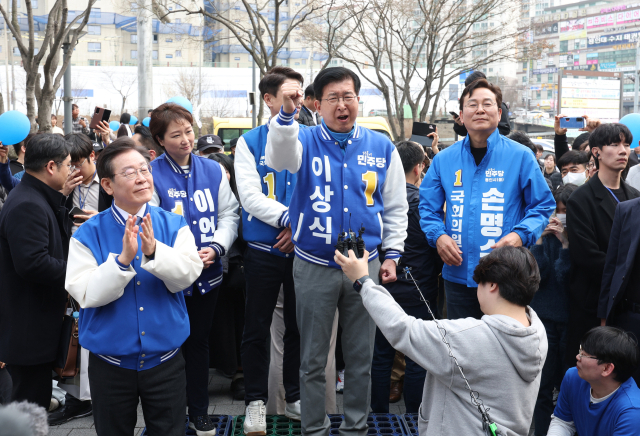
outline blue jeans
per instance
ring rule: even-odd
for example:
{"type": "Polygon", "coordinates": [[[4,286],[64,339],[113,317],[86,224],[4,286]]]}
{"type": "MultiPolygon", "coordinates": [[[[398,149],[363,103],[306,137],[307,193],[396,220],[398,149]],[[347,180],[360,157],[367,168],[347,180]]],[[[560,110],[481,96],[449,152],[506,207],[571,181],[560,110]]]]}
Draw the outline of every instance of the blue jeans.
{"type": "Polygon", "coordinates": [[[559,388],[564,375],[564,357],[566,350],[566,345],[567,323],[560,323],[540,318],[546,330],[548,345],[548,350],[546,360],[542,370],[540,386],[534,411],[535,436],[546,436],[550,425],[551,415],[554,411],[553,398],[553,390],[555,386],[559,388]]]}
{"type": "MultiPolygon", "coordinates": [[[[394,358],[396,351],[387,340],[378,328],[376,331],[375,344],[371,374],[372,385],[371,390],[371,408],[373,413],[389,413],[390,380],[394,358]]],[[[426,375],[426,371],[407,356],[405,356],[406,365],[403,391],[407,413],[417,413],[422,399],[423,388],[426,375]]],[[[417,306],[403,307],[407,314],[418,319],[432,320],[426,305],[422,304],[417,306]]],[[[428,301],[433,311],[437,306],[437,298],[428,301]]]]}
{"type": "Polygon", "coordinates": [[[479,319],[484,315],[480,308],[479,302],[477,298],[477,287],[468,287],[464,284],[460,284],[445,280],[445,288],[447,312],[447,319],[460,319],[469,317],[479,319]]]}

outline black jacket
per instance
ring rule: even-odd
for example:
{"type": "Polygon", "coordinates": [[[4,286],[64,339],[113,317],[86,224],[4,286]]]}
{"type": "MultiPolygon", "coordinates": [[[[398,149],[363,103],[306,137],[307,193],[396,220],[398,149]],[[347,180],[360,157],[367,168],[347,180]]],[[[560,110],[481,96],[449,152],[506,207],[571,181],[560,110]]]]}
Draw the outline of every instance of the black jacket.
{"type": "Polygon", "coordinates": [[[554,147],[556,162],[560,159],[562,155],[569,151],[568,140],[566,134],[562,135],[554,134],[554,147]]]}
{"type": "Polygon", "coordinates": [[[419,187],[406,183],[407,199],[409,204],[407,236],[404,242],[404,252],[396,272],[397,276],[397,281],[384,285],[389,292],[400,305],[408,307],[425,304],[421,301],[419,293],[410,277],[405,277],[404,269],[405,265],[411,268],[411,273],[415,279],[426,299],[436,296],[438,292],[438,276],[441,272],[443,264],[436,250],[429,245],[425,235],[420,226],[419,203],[419,187]]]}
{"type": "Polygon", "coordinates": [[[302,105],[298,119],[298,123],[301,124],[311,127],[316,125],[314,122],[312,112],[303,105],[302,105]]]}
{"type": "Polygon", "coordinates": [[[17,365],[31,365],[52,362],[56,356],[67,295],[65,288],[66,262],[69,244],[69,219],[64,196],[33,176],[26,174],[8,197],[0,216],[0,264],[3,268],[0,284],[0,361],[17,365]]]}
{"type": "MultiPolygon", "coordinates": [[[[509,121],[509,110],[504,102],[501,106],[502,111],[501,118],[498,125],[498,129],[500,134],[504,136],[508,136],[511,131],[511,127],[509,121]]],[[[454,122],[453,127],[454,132],[461,136],[467,136],[467,128],[463,125],[459,125],[454,122]]]]}
{"type": "Polygon", "coordinates": [[[610,237],[609,246],[606,256],[597,315],[600,319],[607,319],[610,323],[614,310],[620,303],[627,287],[635,259],[638,254],[638,246],[640,242],[640,199],[633,199],[619,204],[616,210],[610,237]]]}
{"type": "MultiPolygon", "coordinates": [[[[611,194],[599,179],[597,174],[572,194],[567,203],[567,229],[569,240],[569,248],[572,266],[569,291],[570,304],[595,317],[597,312],[604,267],[617,203],[611,194]]],[[[621,186],[624,190],[629,200],[640,197],[640,192],[621,181],[621,186]]]]}

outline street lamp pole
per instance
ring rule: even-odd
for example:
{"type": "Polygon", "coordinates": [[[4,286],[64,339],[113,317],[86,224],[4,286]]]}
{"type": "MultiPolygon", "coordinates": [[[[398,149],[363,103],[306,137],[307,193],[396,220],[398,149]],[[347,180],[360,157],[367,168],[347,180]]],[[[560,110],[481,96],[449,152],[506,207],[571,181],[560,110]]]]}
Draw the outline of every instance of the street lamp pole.
{"type": "MultiPolygon", "coordinates": [[[[65,135],[71,133],[72,133],[72,106],[71,73],[71,63],[70,61],[64,73],[63,80],[63,97],[62,99],[64,103],[64,131],[65,135]]],[[[63,53],[65,58],[70,48],[70,43],[68,39],[62,45],[63,53]]]]}

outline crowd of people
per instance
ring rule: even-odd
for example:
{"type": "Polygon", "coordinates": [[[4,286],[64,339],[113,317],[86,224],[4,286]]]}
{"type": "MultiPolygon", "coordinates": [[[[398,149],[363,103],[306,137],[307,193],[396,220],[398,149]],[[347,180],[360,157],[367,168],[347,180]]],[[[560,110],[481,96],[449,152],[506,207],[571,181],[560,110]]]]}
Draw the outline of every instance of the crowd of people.
{"type": "Polygon", "coordinates": [[[399,385],[392,375],[399,360],[404,367],[403,391],[407,413],[418,413],[420,435],[473,434],[534,435],[637,435],[640,428],[640,371],[637,339],[640,335],[640,225],[640,192],[631,184],[640,144],[626,125],[590,119],[571,147],[557,115],[554,154],[544,155],[523,132],[511,132],[500,88],[476,71],[467,78],[453,129],[465,138],[441,150],[437,133],[428,133],[430,147],[405,139],[394,144],[385,136],[357,125],[360,77],[343,67],[323,69],[305,89],[303,77],[290,67],[275,67],[259,81],[260,96],[271,113],[268,122],[231,141],[229,156],[219,135],[195,137],[190,110],[167,102],[149,112],[149,125],[130,126],[129,114],[123,114],[116,134],[105,121],[92,130],[74,105],[72,133],[35,133],[13,147],[18,159],[8,160],[8,147],[0,146],[0,254],[0,402],[15,409],[0,409],[0,427],[23,412],[15,403],[25,401],[49,410],[49,426],[92,414],[98,436],[133,435],[140,402],[149,435],[185,435],[185,415],[198,436],[215,436],[217,428],[209,415],[209,369],[214,368],[230,378],[232,395],[246,404],[243,432],[249,436],[267,435],[267,414],[280,414],[299,422],[304,436],[328,436],[331,425],[327,414],[336,413],[336,390],[343,393],[344,418],[339,429],[343,436],[366,436],[368,413],[386,413],[399,385]],[[69,344],[63,316],[76,320],[79,345],[74,376],[51,378],[69,344]]]}

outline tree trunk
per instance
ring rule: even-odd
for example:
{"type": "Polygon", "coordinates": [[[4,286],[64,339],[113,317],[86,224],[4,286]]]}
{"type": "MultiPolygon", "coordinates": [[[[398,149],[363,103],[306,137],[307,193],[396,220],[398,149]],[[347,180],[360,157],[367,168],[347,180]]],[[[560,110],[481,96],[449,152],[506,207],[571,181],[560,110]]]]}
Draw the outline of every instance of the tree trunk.
{"type": "MultiPolygon", "coordinates": [[[[26,96],[27,116],[31,123],[31,132],[36,132],[37,130],[36,115],[37,107],[35,91],[36,87],[36,80],[38,79],[37,70],[34,72],[27,72],[26,83],[26,96]]],[[[50,126],[50,112],[48,112],[47,121],[50,126]]],[[[43,119],[38,118],[40,122],[43,119]]]]}
{"type": "Polygon", "coordinates": [[[50,133],[52,128],[51,123],[51,117],[53,102],[55,98],[55,92],[43,92],[42,97],[39,102],[38,107],[39,131],[43,133],[50,133]]]}
{"type": "Polygon", "coordinates": [[[2,92],[0,92],[0,115],[4,113],[4,100],[2,92]]]}
{"type": "Polygon", "coordinates": [[[126,100],[127,98],[128,97],[124,96],[122,98],[122,104],[120,114],[124,113],[124,109],[126,104],[126,100]]]}

